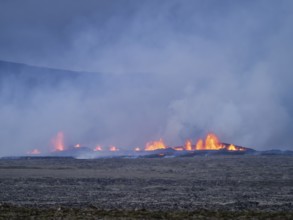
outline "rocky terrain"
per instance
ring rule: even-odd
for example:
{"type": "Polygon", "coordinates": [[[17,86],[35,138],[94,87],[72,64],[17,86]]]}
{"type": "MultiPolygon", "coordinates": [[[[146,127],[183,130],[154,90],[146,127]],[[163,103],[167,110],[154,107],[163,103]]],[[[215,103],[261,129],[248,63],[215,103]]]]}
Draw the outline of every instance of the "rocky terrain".
{"type": "Polygon", "coordinates": [[[247,155],[235,156],[217,156],[181,158],[104,159],[86,160],[80,160],[68,158],[36,158],[0,159],[0,219],[72,219],[76,218],[83,219],[146,219],[155,218],[176,219],[189,218],[215,219],[226,218],[285,219],[293,219],[293,157],[287,156],[251,156],[247,155]]]}

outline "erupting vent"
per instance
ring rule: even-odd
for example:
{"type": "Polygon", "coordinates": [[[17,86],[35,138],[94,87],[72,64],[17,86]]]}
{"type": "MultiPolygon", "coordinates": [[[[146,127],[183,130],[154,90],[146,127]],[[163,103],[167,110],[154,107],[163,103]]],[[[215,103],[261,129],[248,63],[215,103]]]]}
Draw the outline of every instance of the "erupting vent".
{"type": "Polygon", "coordinates": [[[57,136],[55,138],[54,137],[52,141],[54,148],[55,151],[63,151],[65,150],[64,143],[64,136],[63,132],[58,132],[57,136]]]}
{"type": "MultiPolygon", "coordinates": [[[[136,147],[132,150],[120,148],[113,145],[106,147],[100,146],[102,145],[97,145],[91,149],[83,146],[80,144],[76,144],[71,147],[65,147],[64,140],[64,136],[63,132],[58,132],[56,136],[52,141],[53,146],[53,150],[52,154],[56,156],[70,156],[77,157],[80,155],[87,155],[87,157],[95,158],[95,157],[116,155],[123,156],[134,156],[132,155],[141,156],[150,155],[167,156],[190,155],[194,155],[199,154],[205,152],[220,152],[224,153],[235,152],[241,152],[243,153],[251,151],[251,149],[230,144],[221,143],[216,135],[211,133],[208,134],[205,139],[200,139],[193,143],[190,139],[186,140],[185,144],[181,146],[171,147],[166,145],[162,139],[157,141],[153,141],[147,142],[144,148],[136,147]]],[[[41,151],[38,149],[34,149],[26,153],[32,155],[40,155],[41,151]]]]}
{"type": "Polygon", "coordinates": [[[147,143],[144,150],[147,151],[152,151],[160,149],[165,149],[167,148],[162,139],[158,140],[160,141],[155,141],[149,142],[147,143]]]}

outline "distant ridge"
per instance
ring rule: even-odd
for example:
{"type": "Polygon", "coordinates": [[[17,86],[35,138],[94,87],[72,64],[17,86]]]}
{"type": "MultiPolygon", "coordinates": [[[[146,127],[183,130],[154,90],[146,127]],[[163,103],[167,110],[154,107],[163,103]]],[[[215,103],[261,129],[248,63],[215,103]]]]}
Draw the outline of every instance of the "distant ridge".
{"type": "MultiPolygon", "coordinates": [[[[89,88],[93,88],[97,85],[101,86],[103,82],[107,80],[106,74],[85,72],[80,72],[76,71],[34,66],[20,63],[1,61],[0,59],[0,86],[2,87],[6,86],[6,95],[8,94],[12,95],[16,93],[29,95],[29,93],[33,91],[38,92],[50,89],[56,90],[56,89],[65,87],[75,89],[85,90],[89,88]]],[[[9,97],[6,99],[9,100],[9,97]]],[[[1,90],[0,93],[1,96],[1,90]]]]}
{"type": "Polygon", "coordinates": [[[0,68],[2,67],[9,69],[26,68],[30,68],[46,69],[50,71],[58,71],[76,73],[88,73],[95,74],[99,72],[94,72],[79,70],[73,70],[61,68],[48,67],[44,66],[35,65],[23,63],[21,63],[10,61],[0,60],[0,68]]]}

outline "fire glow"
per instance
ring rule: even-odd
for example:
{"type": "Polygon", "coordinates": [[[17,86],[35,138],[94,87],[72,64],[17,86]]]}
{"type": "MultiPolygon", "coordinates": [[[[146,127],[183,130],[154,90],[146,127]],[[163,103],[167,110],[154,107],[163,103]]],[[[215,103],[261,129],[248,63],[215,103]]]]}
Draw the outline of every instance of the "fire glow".
{"type": "Polygon", "coordinates": [[[27,152],[28,155],[37,155],[41,154],[41,151],[38,149],[34,149],[32,150],[27,152]]]}
{"type": "Polygon", "coordinates": [[[64,136],[63,132],[58,132],[56,137],[54,139],[53,137],[52,144],[53,142],[54,151],[63,151],[65,150],[64,143],[64,136]]]}
{"type": "MultiPolygon", "coordinates": [[[[203,139],[199,139],[195,144],[193,147],[192,142],[191,140],[187,140],[185,143],[184,147],[173,147],[172,149],[179,151],[214,151],[218,150],[237,151],[244,151],[245,149],[241,147],[237,147],[231,143],[228,147],[224,144],[220,143],[219,139],[218,138],[215,134],[209,133],[206,137],[204,142],[203,139]]],[[[149,142],[146,144],[145,151],[152,151],[156,150],[165,149],[167,148],[162,139],[158,141],[149,142]]]]}
{"type": "Polygon", "coordinates": [[[149,142],[147,143],[144,150],[147,151],[152,151],[161,149],[165,149],[167,148],[162,139],[158,140],[160,141],[155,141],[149,142]]]}
{"type": "MultiPolygon", "coordinates": [[[[217,151],[221,150],[228,151],[245,151],[245,148],[237,146],[230,144],[231,145],[221,143],[216,135],[212,133],[208,133],[205,139],[200,139],[193,143],[192,140],[189,139],[185,141],[184,145],[175,147],[171,147],[167,146],[161,138],[160,140],[147,142],[144,148],[136,147],[129,151],[138,153],[145,152],[149,152],[170,149],[177,151],[189,152],[204,151],[217,151]]],[[[60,131],[52,140],[53,148],[54,146],[53,152],[60,152],[68,150],[64,144],[64,134],[60,131]]],[[[101,145],[97,145],[90,151],[95,152],[123,152],[123,148],[119,148],[111,144],[109,147],[102,147],[101,145]]],[[[40,150],[34,149],[26,154],[35,155],[40,154],[40,150]]],[[[80,149],[84,148],[80,144],[76,144],[72,146],[75,149],[80,149]]],[[[125,150],[128,151],[130,150],[125,150]]]]}
{"type": "Polygon", "coordinates": [[[102,151],[102,147],[98,145],[98,147],[97,145],[94,149],[94,151],[102,151]]]}
{"type": "Polygon", "coordinates": [[[113,152],[118,151],[120,150],[115,146],[110,146],[109,150],[113,152]]]}

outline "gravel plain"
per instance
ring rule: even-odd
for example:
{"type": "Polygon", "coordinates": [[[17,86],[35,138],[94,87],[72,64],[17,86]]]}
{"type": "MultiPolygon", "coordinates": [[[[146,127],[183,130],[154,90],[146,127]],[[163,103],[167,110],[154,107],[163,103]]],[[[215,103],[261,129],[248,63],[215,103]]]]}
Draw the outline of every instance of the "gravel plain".
{"type": "Polygon", "coordinates": [[[243,156],[217,156],[182,158],[144,158],[130,159],[122,158],[83,160],[68,158],[36,158],[0,159],[0,219],[157,219],[257,219],[293,219],[293,157],[279,156],[243,156]]]}

